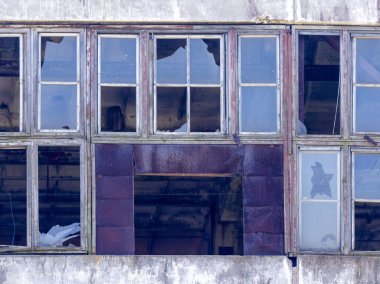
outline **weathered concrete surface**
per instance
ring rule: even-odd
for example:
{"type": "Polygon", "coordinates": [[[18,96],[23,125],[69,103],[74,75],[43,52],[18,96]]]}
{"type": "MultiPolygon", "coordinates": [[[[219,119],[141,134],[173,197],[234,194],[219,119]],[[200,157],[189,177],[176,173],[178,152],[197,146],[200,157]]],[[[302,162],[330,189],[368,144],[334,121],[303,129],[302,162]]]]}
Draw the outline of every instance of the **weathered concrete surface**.
{"type": "Polygon", "coordinates": [[[282,284],[291,283],[291,265],[286,257],[268,257],[209,256],[89,256],[0,256],[0,283],[66,283],[140,283],[144,284],[153,283],[238,283],[277,283],[282,284]]]}
{"type": "Polygon", "coordinates": [[[299,283],[342,283],[346,284],[363,283],[380,283],[380,257],[360,256],[313,256],[300,256],[298,259],[299,267],[298,265],[299,273],[299,283]]]}
{"type": "Polygon", "coordinates": [[[273,23],[314,23],[318,22],[327,23],[372,24],[379,24],[379,0],[373,0],[242,0],[227,1],[223,0],[141,0],[137,1],[127,0],[15,0],[0,0],[0,21],[67,21],[122,22],[221,22],[273,23]]]}

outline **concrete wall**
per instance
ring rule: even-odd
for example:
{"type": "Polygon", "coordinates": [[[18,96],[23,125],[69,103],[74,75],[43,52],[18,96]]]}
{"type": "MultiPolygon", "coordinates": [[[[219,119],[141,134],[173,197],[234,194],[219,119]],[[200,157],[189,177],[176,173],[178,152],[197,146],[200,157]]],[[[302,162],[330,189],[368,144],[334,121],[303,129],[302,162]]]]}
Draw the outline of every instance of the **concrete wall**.
{"type": "Polygon", "coordinates": [[[192,0],[141,0],[137,1],[127,0],[15,0],[0,0],[0,21],[57,21],[134,22],[220,22],[275,23],[318,23],[331,24],[335,23],[367,25],[380,23],[379,16],[380,4],[378,0],[248,0],[227,1],[223,0],[192,0]]]}
{"type": "Polygon", "coordinates": [[[62,283],[66,284],[73,283],[77,284],[84,283],[139,283],[143,284],[156,283],[208,283],[228,284],[255,283],[269,283],[290,284],[292,279],[291,265],[287,257],[253,257],[193,256],[124,256],[120,257],[114,256],[0,256],[0,283],[37,283],[41,284],[48,283],[62,283]]]}

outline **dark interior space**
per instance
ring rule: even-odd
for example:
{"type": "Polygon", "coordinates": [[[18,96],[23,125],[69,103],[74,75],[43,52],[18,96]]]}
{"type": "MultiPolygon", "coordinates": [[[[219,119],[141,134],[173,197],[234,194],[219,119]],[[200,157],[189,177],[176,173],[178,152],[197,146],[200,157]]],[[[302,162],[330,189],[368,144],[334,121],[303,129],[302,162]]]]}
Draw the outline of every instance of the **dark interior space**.
{"type": "Polygon", "coordinates": [[[26,246],[27,208],[27,191],[26,187],[27,183],[26,156],[26,149],[1,149],[0,152],[0,245],[15,246],[26,246]]]}
{"type": "Polygon", "coordinates": [[[298,134],[312,134],[335,135],[340,134],[340,100],[339,96],[340,60],[339,54],[340,52],[340,40],[339,36],[322,35],[299,35],[299,53],[298,57],[299,67],[299,111],[298,134]]]}
{"type": "Polygon", "coordinates": [[[241,177],[185,177],[163,176],[136,176],[134,183],[135,223],[135,254],[140,255],[243,255],[242,193],[241,177]]]}
{"type": "Polygon", "coordinates": [[[374,203],[355,202],[355,250],[370,251],[376,251],[380,250],[380,204],[374,203]]]}

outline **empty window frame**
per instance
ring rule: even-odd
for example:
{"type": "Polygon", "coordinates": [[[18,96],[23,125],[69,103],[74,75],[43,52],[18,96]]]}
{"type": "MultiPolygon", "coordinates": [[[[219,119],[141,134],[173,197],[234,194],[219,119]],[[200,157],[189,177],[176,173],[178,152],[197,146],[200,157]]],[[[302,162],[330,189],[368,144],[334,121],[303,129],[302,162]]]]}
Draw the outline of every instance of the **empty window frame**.
{"type": "Polygon", "coordinates": [[[10,148],[0,148],[0,250],[7,248],[13,248],[30,246],[31,239],[29,227],[30,221],[28,217],[30,215],[31,209],[28,205],[28,178],[30,178],[27,168],[27,151],[26,147],[14,147],[10,148]]]}
{"type": "Polygon", "coordinates": [[[352,152],[352,231],[353,234],[352,243],[353,250],[368,251],[380,251],[380,151],[378,150],[353,149],[352,152]]]}
{"type": "Polygon", "coordinates": [[[139,80],[138,71],[139,62],[138,43],[138,37],[133,35],[99,35],[98,39],[98,126],[100,132],[136,132],[138,128],[138,97],[138,84],[139,80]]]}
{"type": "Polygon", "coordinates": [[[154,133],[172,133],[176,134],[191,133],[223,133],[224,129],[224,41],[222,36],[216,35],[189,35],[187,36],[155,36],[154,41],[154,129],[154,133]]]}
{"type": "Polygon", "coordinates": [[[310,134],[329,135],[340,135],[340,40],[339,34],[302,34],[298,34],[298,111],[297,133],[300,135],[310,134]]]}
{"type": "Polygon", "coordinates": [[[376,133],[380,132],[380,118],[378,114],[380,107],[380,37],[358,37],[360,36],[352,38],[353,62],[353,133],[376,133]]]}
{"type": "Polygon", "coordinates": [[[80,80],[81,76],[80,59],[80,37],[78,33],[40,33],[38,36],[39,41],[38,68],[38,131],[63,132],[78,132],[80,128],[80,80]]]}
{"type": "Polygon", "coordinates": [[[240,133],[278,133],[280,128],[280,92],[279,69],[279,38],[277,35],[265,36],[260,35],[254,36],[243,35],[245,36],[239,36],[239,95],[240,99],[239,108],[239,125],[240,133]]]}
{"type": "Polygon", "coordinates": [[[299,249],[303,251],[330,251],[335,252],[340,250],[340,202],[341,182],[340,163],[341,165],[340,148],[300,148],[298,154],[298,185],[299,207],[299,249]]]}
{"type": "Polygon", "coordinates": [[[242,190],[241,177],[185,177],[163,176],[136,176],[134,183],[134,206],[135,240],[136,254],[151,255],[243,255],[242,190]]]}
{"type": "Polygon", "coordinates": [[[0,251],[83,251],[87,248],[86,193],[85,166],[83,162],[84,156],[84,144],[52,145],[36,145],[27,144],[14,146],[10,144],[0,147],[0,251]]]}
{"type": "Polygon", "coordinates": [[[40,145],[38,148],[38,194],[36,198],[38,201],[38,225],[38,241],[36,245],[39,249],[44,249],[61,248],[74,250],[85,246],[84,239],[86,226],[81,226],[84,222],[85,208],[81,204],[86,205],[84,188],[83,167],[81,163],[83,156],[80,145],[50,146],[40,145]]]}
{"type": "Polygon", "coordinates": [[[24,109],[25,105],[23,97],[24,76],[23,75],[24,70],[23,57],[23,35],[11,34],[0,35],[0,87],[1,92],[0,97],[0,132],[20,132],[25,131],[24,126],[24,109]]]}

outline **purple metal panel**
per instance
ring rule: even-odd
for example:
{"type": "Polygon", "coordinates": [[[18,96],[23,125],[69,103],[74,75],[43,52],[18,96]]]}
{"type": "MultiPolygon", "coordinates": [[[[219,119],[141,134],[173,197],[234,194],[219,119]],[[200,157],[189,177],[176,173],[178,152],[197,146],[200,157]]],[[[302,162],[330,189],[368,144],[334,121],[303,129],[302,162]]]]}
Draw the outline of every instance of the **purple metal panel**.
{"type": "Polygon", "coordinates": [[[271,205],[284,206],[284,196],[283,177],[273,177],[253,176],[251,177],[245,176],[242,181],[243,185],[243,206],[273,206],[271,205]]]}
{"type": "Polygon", "coordinates": [[[97,251],[96,251],[98,255],[108,255],[106,254],[115,255],[130,255],[134,254],[135,249],[134,234],[134,230],[133,226],[131,227],[97,227],[96,232],[96,239],[97,251]]]}
{"type": "Polygon", "coordinates": [[[96,144],[95,147],[95,159],[96,175],[111,176],[133,176],[133,150],[134,146],[127,144],[96,144]]]}
{"type": "Polygon", "coordinates": [[[106,227],[110,226],[115,227],[121,227],[134,226],[133,203],[133,199],[109,199],[105,200],[97,200],[96,205],[96,214],[97,218],[96,221],[98,227],[106,227]]]}
{"type": "Polygon", "coordinates": [[[282,234],[253,233],[255,234],[244,234],[243,238],[244,244],[244,255],[284,255],[284,235],[282,234]]]}
{"type": "Polygon", "coordinates": [[[245,152],[244,157],[243,176],[283,176],[283,145],[244,145],[245,152]]]}
{"type": "Polygon", "coordinates": [[[130,176],[102,176],[98,175],[96,178],[96,199],[133,199],[133,182],[134,178],[130,176]]]}
{"type": "Polygon", "coordinates": [[[147,174],[151,173],[160,174],[226,174],[232,175],[240,173],[243,154],[243,148],[235,145],[135,145],[135,171],[139,174],[147,174]]]}
{"type": "Polygon", "coordinates": [[[283,207],[277,206],[266,206],[264,207],[244,207],[243,218],[244,233],[248,234],[251,233],[262,233],[279,234],[283,234],[284,230],[284,216],[283,207]]]}

